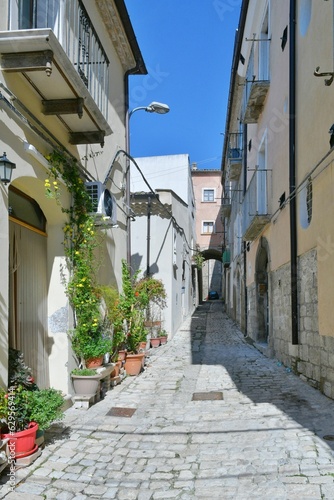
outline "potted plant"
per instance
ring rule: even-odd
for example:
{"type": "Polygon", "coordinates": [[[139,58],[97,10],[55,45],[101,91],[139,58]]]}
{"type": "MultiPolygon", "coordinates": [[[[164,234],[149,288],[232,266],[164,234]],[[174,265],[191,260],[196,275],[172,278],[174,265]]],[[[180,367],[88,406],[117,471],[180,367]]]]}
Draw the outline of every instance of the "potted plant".
{"type": "Polygon", "coordinates": [[[101,377],[94,369],[82,368],[84,369],[75,368],[71,373],[72,382],[74,390],[76,395],[93,396],[97,393],[100,385],[100,381],[101,377]]]}
{"type": "Polygon", "coordinates": [[[63,416],[61,409],[64,403],[64,399],[60,391],[52,388],[41,390],[28,390],[21,386],[11,386],[7,392],[1,389],[0,396],[0,402],[1,438],[9,438],[9,448],[14,449],[16,458],[32,454],[37,448],[35,443],[38,430],[44,431],[55,421],[60,420],[63,416]]]}
{"type": "Polygon", "coordinates": [[[60,421],[64,416],[62,409],[64,402],[64,398],[61,391],[51,388],[46,389],[42,389],[34,391],[29,391],[28,399],[30,408],[30,419],[38,423],[39,430],[44,431],[50,427],[53,422],[60,421]]]}
{"type": "Polygon", "coordinates": [[[31,369],[24,363],[23,355],[20,351],[10,348],[9,353],[9,387],[8,391],[0,390],[0,415],[1,435],[5,438],[9,438],[9,446],[15,449],[15,457],[32,454],[38,448],[35,444],[36,438],[36,434],[39,429],[42,431],[49,427],[53,421],[59,420],[63,417],[62,408],[64,401],[61,391],[52,388],[40,390],[35,383],[31,373],[31,369]]]}
{"type": "Polygon", "coordinates": [[[98,289],[105,307],[105,319],[109,322],[111,334],[111,346],[110,357],[111,361],[116,362],[122,357],[122,360],[125,360],[125,337],[122,312],[120,308],[120,299],[118,290],[110,286],[102,286],[98,289]],[[124,355],[120,356],[120,350],[124,355]]]}
{"type": "Polygon", "coordinates": [[[160,340],[160,345],[163,345],[167,343],[167,340],[168,336],[166,331],[165,330],[161,330],[158,335],[158,336],[160,340]]]}
{"type": "Polygon", "coordinates": [[[91,330],[87,330],[85,325],[81,329],[79,325],[75,330],[70,333],[70,335],[73,350],[81,364],[88,368],[95,368],[102,365],[104,356],[106,353],[110,352],[112,345],[111,339],[109,333],[105,329],[105,322],[100,322],[91,330]]]}

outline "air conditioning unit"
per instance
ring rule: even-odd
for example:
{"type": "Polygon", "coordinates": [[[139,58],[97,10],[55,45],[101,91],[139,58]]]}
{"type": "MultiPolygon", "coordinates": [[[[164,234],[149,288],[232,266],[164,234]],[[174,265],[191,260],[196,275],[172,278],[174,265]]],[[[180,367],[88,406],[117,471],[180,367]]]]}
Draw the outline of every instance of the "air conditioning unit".
{"type": "Polygon", "coordinates": [[[111,194],[110,190],[106,188],[102,182],[97,181],[95,182],[86,182],[85,185],[88,194],[89,194],[91,201],[93,210],[90,214],[95,216],[95,221],[97,225],[102,225],[103,223],[109,225],[117,225],[117,206],[115,197],[111,194]]]}

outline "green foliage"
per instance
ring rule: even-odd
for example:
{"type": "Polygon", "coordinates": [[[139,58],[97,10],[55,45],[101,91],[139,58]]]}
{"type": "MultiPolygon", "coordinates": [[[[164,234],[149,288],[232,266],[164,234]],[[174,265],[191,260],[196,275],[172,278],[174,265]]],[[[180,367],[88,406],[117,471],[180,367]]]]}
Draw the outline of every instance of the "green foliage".
{"type": "Polygon", "coordinates": [[[55,198],[58,204],[60,195],[58,182],[61,178],[72,197],[72,205],[69,209],[62,207],[62,211],[68,215],[68,220],[63,228],[65,253],[70,276],[68,280],[63,279],[67,295],[74,312],[75,320],[75,329],[70,335],[74,352],[80,358],[84,359],[106,353],[105,348],[110,348],[110,339],[103,338],[103,329],[101,325],[100,310],[100,299],[97,289],[96,275],[99,264],[96,258],[95,250],[101,243],[103,236],[101,232],[96,230],[94,226],[94,220],[90,213],[92,209],[91,200],[88,194],[77,162],[59,151],[55,151],[47,158],[51,166],[50,172],[53,179],[52,185],[48,178],[45,182],[46,196],[55,198]]]}
{"type": "Polygon", "coordinates": [[[28,398],[29,416],[30,420],[38,423],[40,430],[44,430],[50,427],[53,422],[61,420],[64,416],[61,408],[63,407],[64,401],[61,391],[51,388],[49,389],[44,389],[36,391],[32,391],[28,392],[28,398]]]}
{"type": "Polygon", "coordinates": [[[9,358],[8,369],[9,367],[8,376],[8,386],[16,386],[20,385],[29,390],[34,390],[38,389],[38,388],[34,381],[31,368],[25,365],[24,360],[23,354],[19,351],[13,348],[9,348],[9,358]]]}
{"type": "Polygon", "coordinates": [[[73,375],[88,376],[93,376],[97,374],[95,369],[91,369],[85,368],[82,369],[76,368],[71,371],[72,376],[73,375]]]}
{"type": "Polygon", "coordinates": [[[131,352],[136,352],[138,348],[139,343],[146,340],[147,332],[144,325],[146,316],[151,303],[155,303],[161,307],[165,305],[166,294],[164,286],[162,282],[152,277],[138,279],[139,272],[134,273],[132,277],[126,261],[122,260],[122,292],[119,298],[119,309],[126,337],[126,347],[131,352]]]}
{"type": "Polygon", "coordinates": [[[145,314],[142,305],[141,298],[138,292],[135,291],[135,284],[137,279],[138,273],[136,273],[131,277],[130,269],[124,259],[122,262],[122,292],[119,297],[119,304],[120,316],[122,323],[122,327],[125,334],[125,340],[126,348],[131,352],[136,352],[139,344],[144,335],[146,336],[144,325],[145,314]]]}
{"type": "Polygon", "coordinates": [[[89,360],[87,359],[103,356],[105,353],[110,352],[112,344],[110,337],[106,336],[105,337],[101,331],[93,332],[90,336],[89,332],[85,333],[74,330],[70,335],[72,345],[74,352],[84,360],[89,360]]]}
{"type": "Polygon", "coordinates": [[[199,247],[197,244],[196,248],[196,252],[193,256],[193,259],[198,269],[202,269],[205,259],[202,252],[200,252],[199,247]]]}
{"type": "Polygon", "coordinates": [[[36,422],[41,430],[48,428],[53,421],[60,420],[63,416],[61,408],[64,403],[64,399],[60,392],[53,388],[40,390],[27,390],[22,386],[13,386],[7,393],[1,388],[0,395],[0,418],[2,426],[2,432],[8,431],[8,426],[15,432],[21,431],[27,429],[30,422],[36,422]]]}
{"type": "Polygon", "coordinates": [[[141,304],[143,308],[147,308],[152,303],[157,305],[161,308],[166,307],[166,301],[167,295],[162,281],[155,278],[149,276],[141,279],[135,283],[135,294],[138,300],[141,304]]]}
{"type": "Polygon", "coordinates": [[[110,325],[112,333],[111,340],[111,359],[114,359],[117,355],[119,350],[123,347],[125,340],[125,333],[123,327],[123,319],[122,312],[119,306],[120,301],[119,292],[115,288],[107,286],[103,286],[98,289],[105,303],[106,309],[106,317],[110,325]]]}

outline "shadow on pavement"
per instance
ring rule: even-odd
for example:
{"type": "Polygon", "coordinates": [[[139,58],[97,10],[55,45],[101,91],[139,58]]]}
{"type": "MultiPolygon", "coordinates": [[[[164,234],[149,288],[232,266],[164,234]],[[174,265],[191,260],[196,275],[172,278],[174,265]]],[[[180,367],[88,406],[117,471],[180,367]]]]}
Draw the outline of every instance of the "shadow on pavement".
{"type": "Polygon", "coordinates": [[[236,389],[247,397],[256,405],[264,403],[273,405],[303,427],[309,429],[321,438],[333,436],[333,440],[323,440],[327,445],[334,449],[334,425],[332,416],[334,412],[334,401],[328,398],[304,382],[296,375],[288,370],[274,359],[269,359],[248,342],[235,324],[226,314],[222,302],[211,301],[201,304],[194,313],[191,322],[191,341],[192,363],[196,365],[222,365],[228,372],[236,389]]]}

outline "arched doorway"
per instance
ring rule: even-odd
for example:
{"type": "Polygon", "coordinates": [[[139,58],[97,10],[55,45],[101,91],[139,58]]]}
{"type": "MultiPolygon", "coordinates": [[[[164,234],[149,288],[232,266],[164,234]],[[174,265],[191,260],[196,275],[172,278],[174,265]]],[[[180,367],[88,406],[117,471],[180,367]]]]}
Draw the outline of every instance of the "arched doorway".
{"type": "Polygon", "coordinates": [[[257,316],[257,341],[267,343],[268,341],[270,330],[270,314],[269,279],[269,246],[266,238],[262,238],[257,252],[256,261],[256,300],[257,308],[256,306],[257,316]]]}
{"type": "Polygon", "coordinates": [[[49,382],[47,346],[47,246],[46,219],[37,202],[17,189],[11,186],[9,190],[9,346],[19,350],[24,353],[24,361],[31,368],[36,382],[41,388],[48,387],[49,382]]]}

